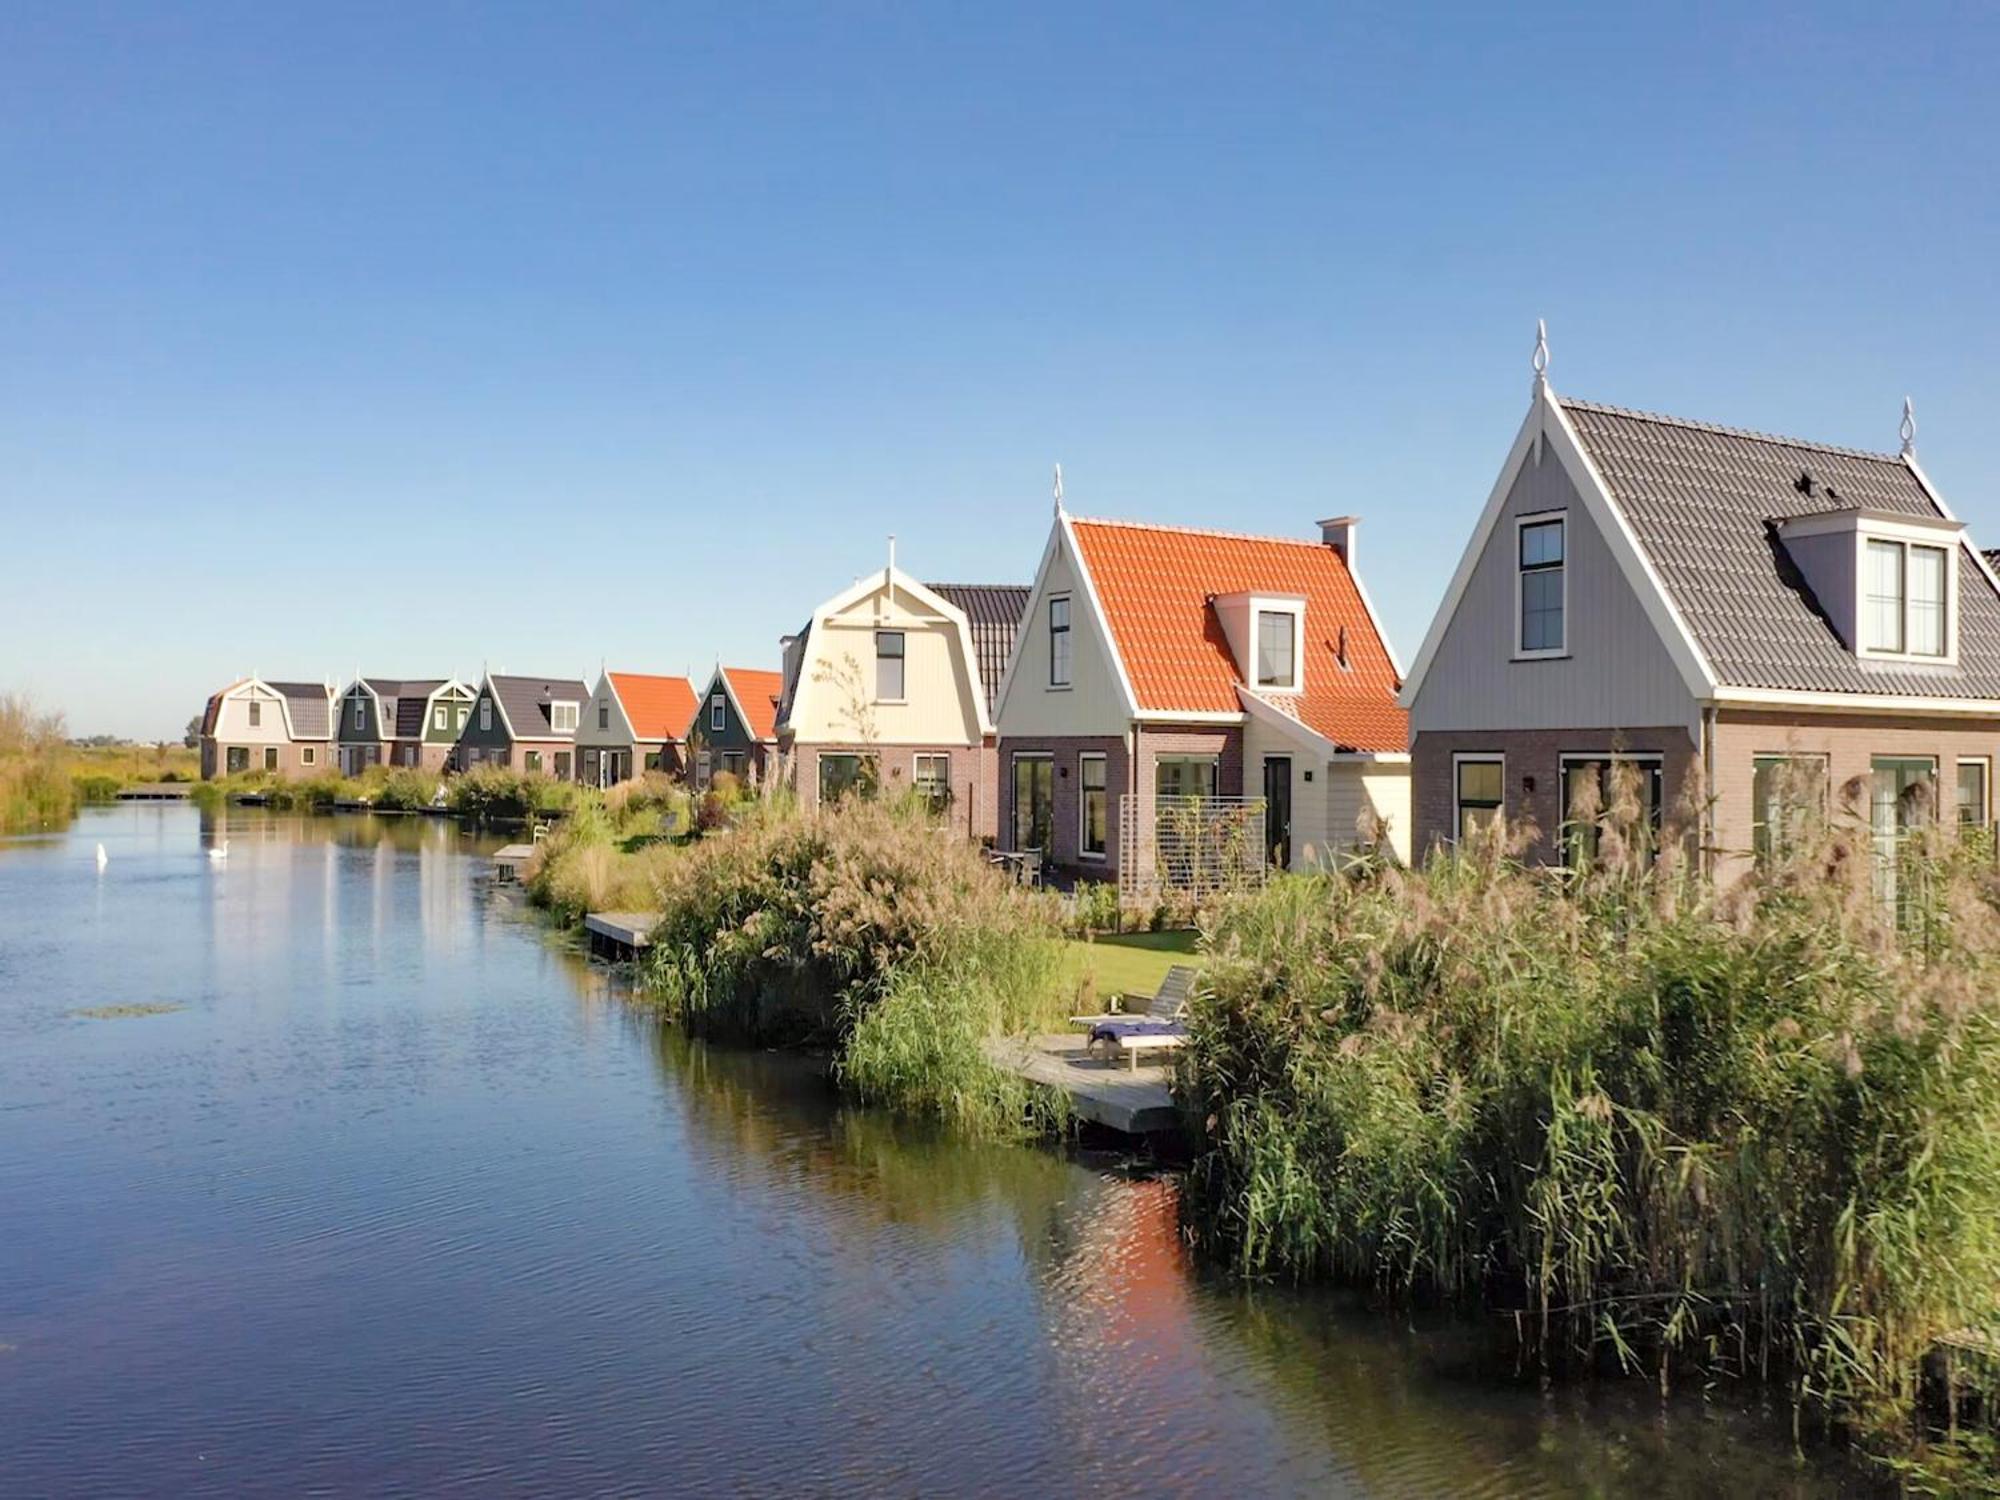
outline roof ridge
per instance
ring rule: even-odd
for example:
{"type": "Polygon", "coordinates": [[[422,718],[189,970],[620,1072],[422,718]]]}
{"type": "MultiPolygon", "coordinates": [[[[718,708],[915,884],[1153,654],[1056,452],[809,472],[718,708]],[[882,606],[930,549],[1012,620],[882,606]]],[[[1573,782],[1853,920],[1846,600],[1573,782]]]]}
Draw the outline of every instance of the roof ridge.
{"type": "Polygon", "coordinates": [[[1226,540],[1291,545],[1333,552],[1323,541],[1306,538],[1242,532],[1214,528],[1179,525],[1105,517],[1072,516],[1068,519],[1075,523],[1207,537],[1226,540]]]}
{"type": "Polygon", "coordinates": [[[1615,416],[1669,426],[1848,457],[1901,465],[1901,454],[1865,449],[1762,431],[1566,396],[1556,396],[1557,403],[1564,408],[1615,416]]]}
{"type": "Polygon", "coordinates": [[[935,590],[944,588],[967,589],[982,589],[1028,591],[1032,590],[1032,584],[1012,583],[963,583],[946,581],[925,583],[925,587],[935,590]]]}

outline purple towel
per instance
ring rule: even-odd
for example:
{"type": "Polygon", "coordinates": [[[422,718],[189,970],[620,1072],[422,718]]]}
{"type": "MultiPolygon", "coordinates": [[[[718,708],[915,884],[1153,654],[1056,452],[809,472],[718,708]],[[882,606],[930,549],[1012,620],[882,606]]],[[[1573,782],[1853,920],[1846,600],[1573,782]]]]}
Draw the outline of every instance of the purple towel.
{"type": "Polygon", "coordinates": [[[1126,1037],[1185,1035],[1187,1031],[1183,1022],[1154,1019],[1133,1019],[1098,1023],[1089,1034],[1089,1041],[1123,1041],[1126,1037]]]}

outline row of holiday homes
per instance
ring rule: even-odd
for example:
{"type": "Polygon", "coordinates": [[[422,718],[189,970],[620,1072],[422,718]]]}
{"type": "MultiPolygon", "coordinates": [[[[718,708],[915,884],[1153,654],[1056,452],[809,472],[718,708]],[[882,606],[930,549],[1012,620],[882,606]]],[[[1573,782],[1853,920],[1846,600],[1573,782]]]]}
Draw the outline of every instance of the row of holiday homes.
{"type": "Polygon", "coordinates": [[[1899,453],[1864,452],[1560,398],[1538,372],[1531,402],[1415,663],[1404,670],[1360,579],[1355,519],[1337,518],[1300,540],[1076,517],[1058,509],[1030,586],[923,585],[890,564],[828,599],[784,645],[781,672],[718,669],[701,692],[685,679],[605,672],[597,682],[491,674],[483,682],[358,680],[344,689],[247,679],[211,698],[203,732],[204,773],[396,764],[462,768],[487,762],[605,785],[655,766],[703,783],[716,769],[788,782],[809,802],[870,782],[924,791],[966,832],[1076,875],[1108,877],[1152,847],[1164,806],[1255,807],[1267,857],[1291,865],[1332,862],[1373,827],[1406,859],[1500,814],[1543,830],[1537,853],[1560,859],[1572,803],[1627,764],[1654,819],[1691,783],[1702,789],[1700,843],[1711,865],[1745,859],[1788,820],[1787,798],[1859,795],[1885,840],[1929,806],[1968,824],[1987,822],[2000,724],[2000,581],[1917,464],[1908,414],[1899,453]]]}

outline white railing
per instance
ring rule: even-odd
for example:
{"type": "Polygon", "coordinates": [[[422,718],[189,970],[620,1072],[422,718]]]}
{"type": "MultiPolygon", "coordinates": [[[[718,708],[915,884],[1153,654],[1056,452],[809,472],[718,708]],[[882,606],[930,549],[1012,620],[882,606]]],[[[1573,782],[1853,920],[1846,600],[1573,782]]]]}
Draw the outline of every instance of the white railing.
{"type": "Polygon", "coordinates": [[[1120,845],[1119,884],[1121,899],[1148,898],[1170,893],[1203,897],[1223,890],[1261,882],[1269,871],[1264,797],[1198,797],[1127,794],[1120,796],[1120,845]]]}

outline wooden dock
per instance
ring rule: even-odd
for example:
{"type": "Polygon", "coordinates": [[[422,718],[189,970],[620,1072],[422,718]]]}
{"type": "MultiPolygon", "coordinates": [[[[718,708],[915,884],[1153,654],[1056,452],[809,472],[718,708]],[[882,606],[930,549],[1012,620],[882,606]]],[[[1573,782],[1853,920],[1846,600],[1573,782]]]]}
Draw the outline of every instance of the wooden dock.
{"type": "Polygon", "coordinates": [[[116,801],[185,801],[191,796],[191,783],[166,782],[162,783],[137,783],[121,787],[116,794],[116,801]]]}
{"type": "Polygon", "coordinates": [[[490,857],[495,881],[503,884],[517,882],[520,878],[521,869],[536,851],[534,845],[517,843],[503,846],[490,857]]]}
{"type": "Polygon", "coordinates": [[[1082,1033],[1068,1035],[989,1039],[984,1048],[992,1063],[1031,1081],[1059,1089],[1069,1096],[1072,1110],[1083,1119],[1133,1136],[1177,1130],[1181,1123],[1168,1086],[1169,1069],[1150,1065],[1133,1070],[1121,1062],[1103,1062],[1089,1056],[1082,1033]]]}
{"type": "Polygon", "coordinates": [[[652,931],[661,919],[657,913],[623,912],[588,913],[583,921],[592,953],[598,956],[619,960],[632,959],[650,945],[652,931]]]}

